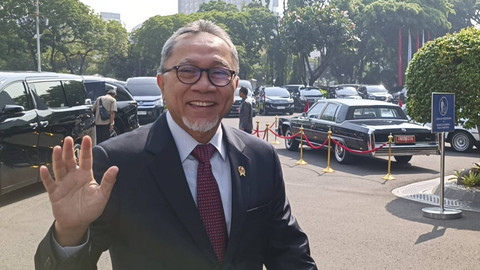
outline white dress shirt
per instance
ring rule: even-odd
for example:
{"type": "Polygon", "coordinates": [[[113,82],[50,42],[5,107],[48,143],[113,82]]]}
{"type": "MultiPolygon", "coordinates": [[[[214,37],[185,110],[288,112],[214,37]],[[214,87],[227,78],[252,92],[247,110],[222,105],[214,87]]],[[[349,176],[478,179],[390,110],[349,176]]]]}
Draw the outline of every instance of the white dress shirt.
{"type": "MultiPolygon", "coordinates": [[[[214,137],[209,141],[216,149],[216,150],[211,159],[212,171],[218,185],[222,200],[228,233],[230,233],[232,201],[232,190],[230,165],[225,146],[223,142],[223,132],[221,126],[219,126],[214,137]]],[[[194,201],[197,203],[197,194],[196,190],[197,184],[197,172],[198,162],[191,153],[193,150],[199,143],[177,124],[173,119],[167,110],[167,122],[171,131],[177,147],[188,184],[194,201]]]]}

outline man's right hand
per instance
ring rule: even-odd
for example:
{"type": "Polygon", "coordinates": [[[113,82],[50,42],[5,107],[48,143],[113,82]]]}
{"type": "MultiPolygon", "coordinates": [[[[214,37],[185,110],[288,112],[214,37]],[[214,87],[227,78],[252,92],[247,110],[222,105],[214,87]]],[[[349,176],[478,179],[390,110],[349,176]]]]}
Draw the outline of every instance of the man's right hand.
{"type": "Polygon", "coordinates": [[[94,179],[92,168],[92,142],[90,137],[85,136],[82,141],[78,167],[74,153],[74,143],[72,137],[66,137],[64,141],[63,148],[59,146],[54,147],[52,156],[54,180],[49,172],[47,167],[41,165],[40,174],[43,183],[49,195],[55,220],[55,238],[60,245],[65,246],[75,246],[81,244],[89,225],[100,216],[103,211],[110,196],[111,191],[115,182],[118,171],[118,167],[114,166],[110,167],[105,173],[100,185],[94,179]]]}

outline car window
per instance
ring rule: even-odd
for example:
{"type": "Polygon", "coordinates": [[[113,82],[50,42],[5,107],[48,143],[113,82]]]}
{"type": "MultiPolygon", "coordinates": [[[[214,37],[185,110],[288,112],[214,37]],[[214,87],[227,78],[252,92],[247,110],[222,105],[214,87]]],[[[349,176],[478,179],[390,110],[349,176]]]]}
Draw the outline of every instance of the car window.
{"type": "Polygon", "coordinates": [[[17,105],[22,106],[27,110],[32,109],[31,102],[26,94],[24,86],[22,82],[16,82],[12,84],[11,84],[1,91],[0,92],[0,110],[3,110],[4,106],[7,105],[17,105]]]}
{"type": "Polygon", "coordinates": [[[123,90],[119,90],[119,88],[117,88],[115,99],[118,101],[128,101],[133,99],[128,95],[126,91],[122,89],[123,90]]]}
{"type": "Polygon", "coordinates": [[[39,82],[29,83],[29,87],[37,94],[35,100],[37,103],[37,107],[40,109],[53,108],[57,108],[66,107],[67,103],[66,99],[61,82],[59,81],[49,81],[45,82],[39,82]]]}
{"type": "Polygon", "coordinates": [[[73,106],[84,105],[87,98],[87,97],[84,85],[82,81],[77,81],[72,80],[68,81],[63,81],[64,89],[65,89],[65,93],[68,103],[69,106],[73,106]]]}
{"type": "Polygon", "coordinates": [[[290,96],[289,92],[285,89],[279,88],[268,88],[266,89],[265,89],[267,97],[268,96],[274,96],[286,98],[289,98],[290,96]]]}
{"type": "Polygon", "coordinates": [[[126,88],[135,96],[157,96],[161,95],[161,91],[159,87],[155,78],[154,78],[150,80],[144,80],[128,81],[126,85],[126,88]]]}
{"type": "Polygon", "coordinates": [[[355,108],[353,111],[353,118],[356,119],[379,119],[383,118],[396,119],[404,119],[404,118],[395,107],[359,107],[359,108],[355,108]]]}
{"type": "Polygon", "coordinates": [[[318,118],[325,104],[324,102],[319,102],[310,108],[310,109],[307,114],[307,117],[312,118],[318,118]]]}
{"type": "Polygon", "coordinates": [[[335,121],[335,117],[337,110],[340,106],[336,104],[331,103],[329,104],[328,104],[323,112],[322,116],[321,114],[321,119],[331,121],[335,121]]]}

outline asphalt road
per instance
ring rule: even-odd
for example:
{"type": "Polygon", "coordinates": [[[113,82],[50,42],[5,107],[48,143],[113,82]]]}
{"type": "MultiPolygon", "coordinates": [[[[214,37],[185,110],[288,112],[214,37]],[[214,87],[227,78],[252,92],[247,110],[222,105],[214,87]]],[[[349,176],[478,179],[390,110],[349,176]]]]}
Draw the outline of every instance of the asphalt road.
{"type": "MultiPolygon", "coordinates": [[[[372,159],[359,157],[353,165],[341,165],[332,160],[330,166],[336,172],[330,173],[322,172],[327,166],[327,151],[306,149],[302,156],[308,165],[296,165],[301,153],[285,150],[282,139],[276,139],[281,143],[276,145],[283,168],[287,191],[294,213],[303,229],[309,237],[312,255],[321,269],[480,269],[480,213],[464,211],[462,218],[455,220],[436,220],[423,217],[421,209],[429,205],[395,197],[391,191],[396,188],[412,183],[440,177],[440,156],[414,156],[409,165],[398,165],[392,161],[391,173],[397,180],[386,181],[381,178],[387,174],[387,158],[372,159]]],[[[37,245],[53,222],[48,197],[40,183],[4,196],[0,198],[0,269],[33,269],[33,258],[37,245]]],[[[447,146],[445,168],[445,175],[451,175],[457,170],[468,167],[479,160],[479,150],[464,154],[453,152],[447,146]]],[[[257,116],[254,121],[258,120],[260,128],[264,129],[266,123],[273,124],[275,116],[257,116]]],[[[107,252],[101,259],[98,265],[99,269],[111,269],[107,252]]],[[[238,126],[238,118],[225,118],[224,124],[238,126]]],[[[269,143],[274,141],[274,135],[269,133],[269,143]]]]}

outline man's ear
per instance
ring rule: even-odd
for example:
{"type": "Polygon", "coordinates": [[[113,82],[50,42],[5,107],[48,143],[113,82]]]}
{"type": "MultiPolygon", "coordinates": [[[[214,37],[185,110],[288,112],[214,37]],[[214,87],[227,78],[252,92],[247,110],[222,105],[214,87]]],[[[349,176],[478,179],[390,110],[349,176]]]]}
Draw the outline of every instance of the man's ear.
{"type": "Polygon", "coordinates": [[[164,84],[162,74],[157,74],[157,83],[160,88],[163,92],[163,86],[164,84]]]}

